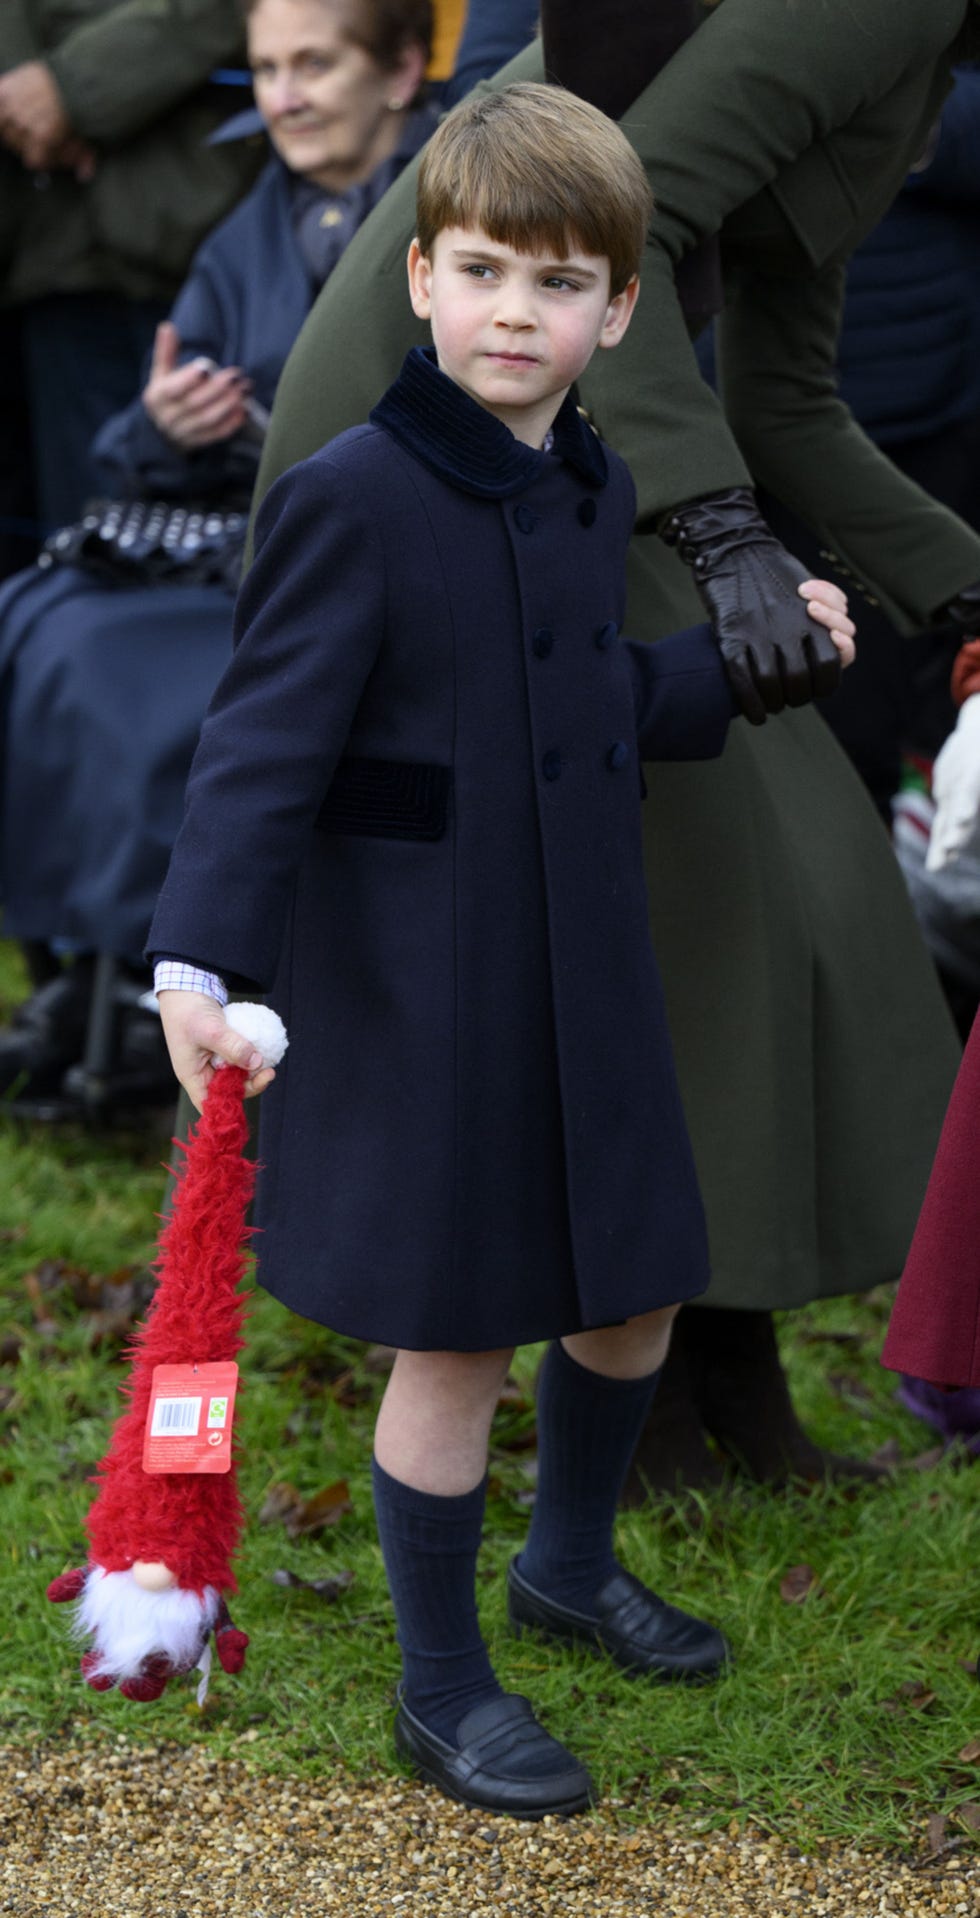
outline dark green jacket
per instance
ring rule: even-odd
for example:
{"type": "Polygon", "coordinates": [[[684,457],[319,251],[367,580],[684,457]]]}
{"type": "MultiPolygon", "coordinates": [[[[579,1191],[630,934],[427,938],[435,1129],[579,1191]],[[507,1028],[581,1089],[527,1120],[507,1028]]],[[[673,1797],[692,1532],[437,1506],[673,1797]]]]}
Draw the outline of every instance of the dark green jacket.
{"type": "Polygon", "coordinates": [[[95,179],[83,185],[65,171],[30,175],[5,153],[0,174],[0,263],[5,301],[19,302],[52,293],[98,290],[168,300],[180,286],[196,245],[249,185],[264,157],[264,147],[206,147],[207,136],[238,104],[236,96],[207,82],[215,66],[243,64],[243,22],[235,0],[2,0],[0,7],[0,72],[34,58],[49,64],[76,133],[97,149],[95,179]]]}

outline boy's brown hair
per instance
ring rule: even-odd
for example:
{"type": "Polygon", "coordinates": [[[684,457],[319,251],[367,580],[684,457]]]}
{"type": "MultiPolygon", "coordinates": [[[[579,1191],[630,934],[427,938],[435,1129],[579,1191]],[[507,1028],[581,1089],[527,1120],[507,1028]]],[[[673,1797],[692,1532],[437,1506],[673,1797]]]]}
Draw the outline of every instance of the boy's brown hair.
{"type": "Polygon", "coordinates": [[[517,82],[491,94],[466,97],[443,121],[422,152],[417,193],[417,240],[422,253],[429,258],[438,233],[452,226],[481,228],[492,240],[521,252],[552,251],[556,258],[566,258],[577,248],[610,261],[612,295],[619,293],[638,272],[653,202],[641,162],[618,127],[600,111],[556,85],[517,82]]]}

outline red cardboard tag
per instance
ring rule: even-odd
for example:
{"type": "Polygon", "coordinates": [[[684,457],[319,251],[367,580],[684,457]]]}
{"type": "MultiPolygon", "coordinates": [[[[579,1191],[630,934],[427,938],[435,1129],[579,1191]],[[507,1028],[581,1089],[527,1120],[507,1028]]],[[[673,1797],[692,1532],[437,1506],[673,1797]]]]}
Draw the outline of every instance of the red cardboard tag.
{"type": "Polygon", "coordinates": [[[232,1466],[232,1423],[239,1368],[233,1361],[186,1365],[154,1366],[150,1402],[144,1436],[143,1470],[148,1473],[226,1473],[232,1466]]]}

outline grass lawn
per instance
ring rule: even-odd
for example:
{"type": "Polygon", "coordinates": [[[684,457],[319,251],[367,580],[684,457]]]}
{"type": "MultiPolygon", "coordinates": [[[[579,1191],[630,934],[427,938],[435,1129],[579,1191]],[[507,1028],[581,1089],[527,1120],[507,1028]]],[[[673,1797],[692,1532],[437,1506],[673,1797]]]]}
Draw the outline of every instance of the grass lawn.
{"type": "MultiPolygon", "coordinates": [[[[522,1353],[494,1435],[480,1608],[503,1683],[530,1695],[555,1733],[575,1746],[628,1821],[651,1819],[662,1802],[684,1805],[695,1827],[750,1821],[811,1845],[819,1836],[921,1848],[930,1814],[950,1814],[953,1831],[970,1827],[980,1795],[980,1689],[967,1666],[980,1649],[976,1583],[975,1468],[912,1462],[930,1447],[930,1434],[894,1404],[894,1381],[877,1363],[890,1297],[885,1289],[860,1300],[838,1300],[788,1316],[780,1330],[798,1404],[815,1436],[836,1449],[869,1452],[893,1439],[901,1463],[891,1484],[849,1496],[830,1490],[773,1495],[743,1486],[678,1508],[666,1500],[619,1519],[624,1563],[675,1601],[724,1625],[737,1651],[734,1673],[711,1689],[660,1688],[624,1679],[603,1661],[507,1636],[502,1571],[523,1537],[533,1485],[533,1350],[522,1353]],[[807,1597],[794,1603],[786,1575],[803,1566],[812,1573],[807,1597]]],[[[94,1694],[81,1683],[64,1611],[44,1603],[48,1580],[83,1557],[89,1474],[104,1450],[118,1409],[122,1331],[142,1302],[164,1182],[165,1137],[31,1127],[0,1117],[0,1567],[4,1597],[0,1647],[0,1742],[18,1746],[42,1737],[207,1740],[265,1769],[324,1775],[342,1764],[355,1777],[394,1767],[388,1734],[398,1663],[370,1504],[370,1431],[384,1376],[379,1356],[296,1319],[259,1293],[250,1323],[241,1411],[241,1482],[250,1517],[234,1619],[252,1636],[247,1672],[237,1680],[217,1672],[203,1713],[188,1684],[149,1708],[94,1694]],[[320,1501],[332,1524],[296,1537],[266,1511],[273,1488],[291,1485],[304,1501],[344,1481],[349,1491],[320,1501]],[[354,1579],[339,1595],[314,1588],[344,1572],[354,1579]]],[[[0,1018],[25,988],[11,947],[0,946],[0,1018]]]]}

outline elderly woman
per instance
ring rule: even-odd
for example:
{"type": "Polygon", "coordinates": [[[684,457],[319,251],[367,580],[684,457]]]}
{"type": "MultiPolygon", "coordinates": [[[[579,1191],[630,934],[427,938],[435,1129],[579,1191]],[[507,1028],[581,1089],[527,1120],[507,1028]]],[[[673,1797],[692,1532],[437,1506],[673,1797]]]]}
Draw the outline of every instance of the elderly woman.
{"type": "MultiPolygon", "coordinates": [[[[32,995],[0,1043],[0,1088],[21,1082],[27,1095],[56,1091],[67,1067],[80,1058],[90,995],[91,953],[103,950],[136,967],[180,816],[183,787],[203,711],[229,652],[237,553],[232,549],[226,582],[152,584],[59,564],[17,575],[0,596],[0,886],[6,934],[75,951],[75,963],[32,995]]],[[[145,391],[103,429],[96,446],[113,498],[166,501],[208,512],[246,512],[260,453],[263,424],[284,360],[321,286],[360,224],[432,129],[435,113],[419,103],[432,32],[431,0],[251,0],[246,23],[257,110],[242,130],[265,129],[274,151],[252,191],[202,245],[169,319],[159,327],[145,391]]]]}

